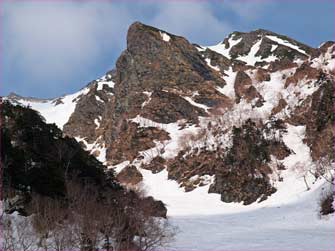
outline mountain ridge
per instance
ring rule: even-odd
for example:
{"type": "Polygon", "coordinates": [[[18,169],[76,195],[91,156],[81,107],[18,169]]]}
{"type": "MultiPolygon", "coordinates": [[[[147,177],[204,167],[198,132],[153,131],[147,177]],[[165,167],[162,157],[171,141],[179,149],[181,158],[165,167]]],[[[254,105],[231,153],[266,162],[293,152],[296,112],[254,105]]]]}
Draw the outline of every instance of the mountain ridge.
{"type": "MultiPolygon", "coordinates": [[[[66,118],[59,124],[65,134],[72,136],[83,143],[89,151],[112,168],[120,171],[127,166],[135,166],[137,171],[143,174],[144,170],[160,171],[167,170],[169,179],[176,180],[181,187],[190,192],[204,186],[211,192],[219,193],[224,202],[243,202],[247,204],[263,201],[274,194],[283,173],[299,174],[294,171],[299,162],[309,168],[315,168],[317,162],[328,155],[331,144],[331,116],[329,108],[333,102],[331,80],[334,67],[334,42],[327,42],[318,48],[312,48],[285,36],[261,29],[247,33],[233,32],[223,42],[213,46],[204,47],[192,44],[184,38],[144,24],[137,22],[130,26],[127,37],[127,48],[118,59],[113,74],[106,73],[102,78],[92,82],[78,94],[63,103],[70,102],[72,107],[66,118]],[[289,126],[304,126],[307,134],[302,136],[306,142],[306,159],[292,160],[295,155],[284,139],[289,126]],[[309,104],[313,99],[314,107],[326,107],[326,120],[315,114],[326,126],[321,128],[314,126],[316,122],[312,118],[302,119],[297,116],[300,110],[314,111],[309,104]],[[321,93],[327,93],[326,105],[319,102],[321,93]],[[316,141],[315,133],[320,133],[326,137],[320,142],[316,141]],[[252,149],[252,142],[260,142],[262,148],[252,149]],[[230,158],[232,150],[237,157],[230,158]],[[263,157],[258,156],[260,152],[264,153],[263,157]],[[272,136],[278,134],[279,138],[272,136]]],[[[46,112],[49,108],[34,107],[49,116],[46,112]]],[[[310,182],[315,178],[307,175],[310,182]]]]}
{"type": "MultiPolygon", "coordinates": [[[[286,37],[303,45],[309,47],[313,49],[319,49],[323,47],[326,49],[334,45],[335,41],[329,40],[323,42],[316,48],[313,47],[304,43],[298,42],[297,40],[290,38],[286,36],[266,29],[260,28],[256,29],[248,32],[246,31],[240,32],[242,31],[234,31],[230,33],[220,42],[217,44],[223,44],[225,40],[231,37],[232,35],[237,34],[242,34],[259,33],[270,34],[278,36],[286,37]]],[[[33,97],[20,95],[21,94],[14,92],[12,92],[6,96],[3,96],[3,98],[15,99],[16,98],[43,100],[52,100],[60,98],[70,94],[63,94],[63,95],[50,98],[37,97],[33,97]]],[[[181,37],[183,36],[176,35],[163,30],[163,29],[156,28],[156,27],[144,24],[138,21],[137,21],[132,24],[141,25],[147,27],[149,27],[157,31],[160,31],[173,36],[176,37],[181,37]]],[[[80,89],[83,89],[92,84],[96,81],[100,79],[99,78],[89,82],[80,89]]],[[[201,47],[205,48],[214,46],[215,45],[211,45],[201,46],[196,43],[192,45],[200,48],[201,47]]],[[[112,73],[115,74],[115,68],[111,69],[113,70],[108,70],[104,76],[105,76],[112,73]]]]}

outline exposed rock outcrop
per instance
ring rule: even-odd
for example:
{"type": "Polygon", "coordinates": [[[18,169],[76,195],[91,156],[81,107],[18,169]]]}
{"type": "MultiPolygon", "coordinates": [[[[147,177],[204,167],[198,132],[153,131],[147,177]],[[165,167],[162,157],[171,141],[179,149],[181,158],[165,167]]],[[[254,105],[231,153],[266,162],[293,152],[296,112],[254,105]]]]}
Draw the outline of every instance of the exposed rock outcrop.
{"type": "MultiPolygon", "coordinates": [[[[316,161],[329,156],[332,160],[333,134],[332,126],[333,116],[333,90],[334,42],[326,42],[318,48],[313,48],[288,37],[261,29],[246,33],[234,32],[216,46],[204,47],[189,43],[185,38],[136,22],[130,26],[127,36],[127,48],[118,58],[115,69],[106,73],[104,77],[89,84],[87,93],[76,98],[75,110],[63,128],[64,134],[80,138],[87,150],[98,156],[111,167],[127,161],[129,165],[117,176],[122,182],[134,185],[141,181],[140,168],[150,170],[154,173],[158,173],[165,169],[168,173],[168,178],[175,180],[187,191],[191,191],[200,186],[210,185],[209,192],[219,193],[223,202],[242,202],[246,204],[264,200],[275,192],[273,176],[280,176],[280,172],[286,170],[285,159],[289,156],[295,154],[283,141],[283,136],[287,136],[289,126],[302,126],[300,137],[310,150],[311,160],[316,161]]],[[[13,100],[18,103],[23,97],[13,96],[13,100]]],[[[65,101],[61,98],[52,101],[56,104],[65,101]]]]}
{"type": "Polygon", "coordinates": [[[134,186],[135,185],[142,181],[143,177],[141,173],[139,172],[135,166],[126,166],[116,177],[117,179],[121,184],[134,186]]]}

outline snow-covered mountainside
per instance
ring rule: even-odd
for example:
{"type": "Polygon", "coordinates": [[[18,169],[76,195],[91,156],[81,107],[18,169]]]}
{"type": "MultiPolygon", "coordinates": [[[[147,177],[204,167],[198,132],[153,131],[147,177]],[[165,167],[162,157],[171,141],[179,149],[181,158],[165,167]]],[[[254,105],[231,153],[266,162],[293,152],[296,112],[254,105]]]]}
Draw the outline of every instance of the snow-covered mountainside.
{"type": "MultiPolygon", "coordinates": [[[[292,227],[295,209],[307,204],[311,207],[300,212],[306,215],[297,218],[305,221],[317,214],[316,210],[321,191],[331,189],[333,154],[333,100],[334,42],[327,42],[314,49],[288,37],[264,30],[258,30],[247,33],[235,32],[215,46],[201,46],[189,43],[186,39],[137,22],[130,26],[127,37],[127,48],[118,59],[116,68],[76,93],[52,100],[32,100],[13,95],[6,98],[18,104],[27,105],[40,112],[48,123],[55,123],[65,134],[76,138],[85,148],[118,173],[118,179],[127,186],[144,186],[149,194],[165,202],[170,216],[178,216],[175,221],[186,216],[243,213],[244,217],[259,217],[263,212],[271,221],[273,215],[279,212],[284,218],[282,228],[292,227]]],[[[182,249],[194,250],[191,244],[175,244],[182,249]]],[[[322,223],[312,221],[310,228],[323,227],[322,223]]],[[[196,246],[216,250],[221,246],[196,246]]],[[[323,248],[333,247],[328,238],[323,248]]],[[[326,231],[334,231],[327,221],[326,231]]],[[[290,247],[295,250],[298,244],[290,247]]],[[[316,241],[313,249],[318,247],[316,241]]]]}
{"type": "MultiPolygon", "coordinates": [[[[75,125],[75,132],[67,134],[69,135],[85,135],[85,139],[94,131],[98,128],[102,117],[103,111],[107,109],[105,103],[110,102],[113,98],[113,92],[114,82],[111,80],[113,72],[111,71],[104,76],[90,83],[78,92],[57,98],[51,99],[25,98],[13,93],[3,99],[7,99],[13,103],[29,107],[39,112],[45,119],[47,123],[55,123],[60,129],[64,130],[67,126],[71,128],[71,119],[75,119],[77,114],[75,111],[81,109],[85,109],[84,119],[79,124],[75,125]],[[91,106],[92,110],[89,110],[91,106]]],[[[102,162],[105,162],[105,157],[97,155],[98,159],[102,162]]],[[[91,144],[92,145],[87,145],[88,149],[95,147],[95,148],[99,148],[98,146],[91,144]]],[[[91,138],[95,137],[94,132],[91,138]]]]}

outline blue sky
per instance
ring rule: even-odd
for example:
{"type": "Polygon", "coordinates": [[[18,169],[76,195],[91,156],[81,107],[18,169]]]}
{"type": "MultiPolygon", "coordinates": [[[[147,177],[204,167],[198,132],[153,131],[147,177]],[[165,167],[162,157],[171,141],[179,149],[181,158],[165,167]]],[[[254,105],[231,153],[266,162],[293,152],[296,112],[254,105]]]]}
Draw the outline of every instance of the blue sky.
{"type": "Polygon", "coordinates": [[[335,5],[333,0],[212,0],[163,0],[115,0],[111,1],[101,0],[83,1],[21,0],[1,0],[0,5],[1,42],[0,67],[0,95],[6,95],[11,92],[15,92],[21,95],[46,98],[55,97],[76,91],[114,67],[116,60],[126,45],[125,39],[128,26],[135,21],[140,21],[186,37],[192,42],[204,45],[212,45],[222,41],[231,31],[248,31],[260,28],[266,29],[289,36],[314,47],[327,40],[334,40],[334,21],[335,5]]]}

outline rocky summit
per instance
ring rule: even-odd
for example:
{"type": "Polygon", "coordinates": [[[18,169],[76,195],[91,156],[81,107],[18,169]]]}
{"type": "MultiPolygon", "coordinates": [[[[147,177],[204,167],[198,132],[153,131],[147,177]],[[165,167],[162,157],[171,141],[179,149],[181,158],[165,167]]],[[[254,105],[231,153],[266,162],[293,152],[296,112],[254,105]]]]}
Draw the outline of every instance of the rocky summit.
{"type": "Polygon", "coordinates": [[[85,149],[118,173],[117,178],[126,185],[135,186],[142,183],[146,184],[149,174],[152,179],[166,173],[168,178],[176,182],[185,193],[191,193],[204,188],[209,193],[219,194],[222,201],[228,203],[236,202],[246,205],[257,202],[261,204],[274,195],[285,191],[285,185],[294,180],[302,187],[310,187],[326,173],[324,162],[330,163],[335,159],[332,152],[333,142],[333,104],[334,42],[326,42],[316,49],[288,37],[265,30],[257,30],[246,33],[234,32],[217,45],[205,46],[190,43],[187,39],[141,23],[137,22],[128,27],[127,47],[118,58],[115,69],[108,71],[105,76],[91,82],[77,93],[50,100],[38,100],[12,95],[6,98],[17,104],[28,105],[39,111],[48,123],[55,123],[68,136],[75,137],[85,149]]]}

